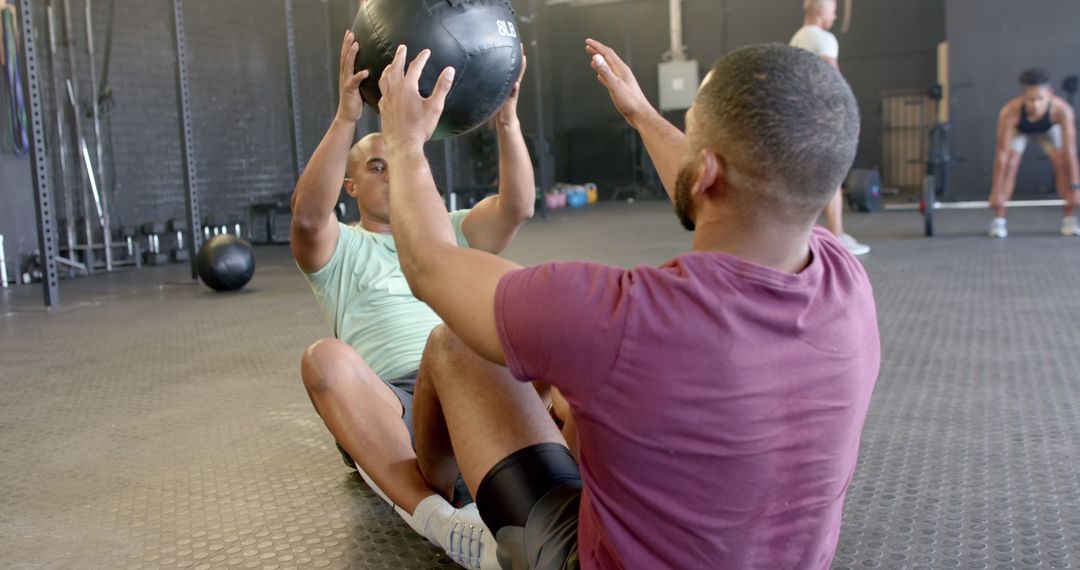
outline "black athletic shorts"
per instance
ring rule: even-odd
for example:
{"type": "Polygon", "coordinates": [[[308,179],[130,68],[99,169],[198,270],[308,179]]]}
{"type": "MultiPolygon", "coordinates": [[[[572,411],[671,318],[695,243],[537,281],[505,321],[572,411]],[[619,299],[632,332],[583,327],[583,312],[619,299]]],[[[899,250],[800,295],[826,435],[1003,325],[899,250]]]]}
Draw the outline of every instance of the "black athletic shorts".
{"type": "Polygon", "coordinates": [[[577,463],[566,447],[559,444],[548,443],[532,446],[515,452],[497,464],[484,478],[477,490],[477,505],[484,522],[496,537],[499,563],[504,568],[533,568],[541,570],[574,570],[578,568],[578,523],[582,484],[577,463]]]}

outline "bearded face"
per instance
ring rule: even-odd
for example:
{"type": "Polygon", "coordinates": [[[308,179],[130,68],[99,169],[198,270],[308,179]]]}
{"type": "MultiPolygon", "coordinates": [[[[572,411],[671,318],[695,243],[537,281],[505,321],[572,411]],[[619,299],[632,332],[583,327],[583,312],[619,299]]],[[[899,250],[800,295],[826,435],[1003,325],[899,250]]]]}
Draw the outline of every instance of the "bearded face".
{"type": "Polygon", "coordinates": [[[696,227],[694,210],[692,196],[692,189],[694,182],[694,170],[691,164],[684,164],[680,169],[676,180],[675,199],[675,212],[682,226],[688,231],[695,231],[696,227]]]}

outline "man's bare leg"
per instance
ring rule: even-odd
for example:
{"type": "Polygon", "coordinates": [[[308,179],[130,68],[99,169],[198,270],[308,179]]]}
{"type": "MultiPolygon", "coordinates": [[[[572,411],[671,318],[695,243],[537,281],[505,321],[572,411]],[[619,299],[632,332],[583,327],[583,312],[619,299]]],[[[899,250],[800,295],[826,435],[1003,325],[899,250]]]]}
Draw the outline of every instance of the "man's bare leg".
{"type": "Polygon", "coordinates": [[[412,514],[420,501],[433,494],[420,472],[408,431],[402,419],[402,406],[397,397],[348,344],[335,339],[325,339],[317,342],[306,351],[302,359],[301,370],[305,387],[316,410],[338,442],[373,480],[395,505],[412,514]]]}
{"type": "Polygon", "coordinates": [[[414,399],[414,424],[421,471],[433,487],[444,490],[453,483],[459,467],[466,484],[474,496],[485,475],[499,462],[516,451],[542,443],[566,444],[533,385],[515,380],[505,368],[486,361],[471,351],[444,325],[433,330],[426,349],[414,399]]]}
{"type": "Polygon", "coordinates": [[[362,475],[394,504],[394,510],[414,531],[445,550],[452,560],[468,568],[494,568],[497,564],[495,539],[483,529],[483,524],[475,507],[456,509],[442,496],[436,493],[423,478],[402,417],[402,406],[396,395],[378,377],[353,349],[341,341],[326,339],[315,344],[305,353],[302,363],[302,375],[311,400],[330,431],[342,446],[357,462],[362,475]]]}
{"type": "Polygon", "coordinates": [[[824,215],[827,229],[836,236],[839,237],[844,234],[843,217],[843,201],[842,190],[838,189],[834,197],[827,205],[824,211],[824,215]]]}
{"type": "MultiPolygon", "coordinates": [[[[446,421],[434,387],[433,368],[441,368],[447,365],[447,359],[435,356],[436,348],[431,344],[437,339],[434,331],[427,344],[418,376],[414,394],[413,409],[413,423],[419,468],[428,484],[445,497],[449,497],[460,471],[454,454],[452,442],[446,425],[446,421]]],[[[470,486],[470,492],[474,491],[470,486]]]]}

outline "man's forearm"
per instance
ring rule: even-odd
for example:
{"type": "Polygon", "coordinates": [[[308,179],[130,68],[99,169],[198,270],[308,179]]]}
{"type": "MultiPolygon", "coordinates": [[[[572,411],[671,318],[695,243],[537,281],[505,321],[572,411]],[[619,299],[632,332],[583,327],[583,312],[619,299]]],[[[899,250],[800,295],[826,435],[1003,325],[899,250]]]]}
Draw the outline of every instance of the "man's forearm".
{"type": "Polygon", "coordinates": [[[677,178],[681,161],[680,154],[685,137],[684,133],[669,122],[658,112],[654,110],[631,121],[631,125],[640,135],[659,175],[662,183],[670,198],[674,199],[677,178]]]}
{"type": "Polygon", "coordinates": [[[417,288],[429,271],[432,262],[438,260],[440,250],[457,247],[456,237],[444,204],[436,188],[428,162],[421,147],[411,148],[390,148],[388,155],[390,170],[390,209],[391,225],[403,271],[418,297],[422,297],[422,291],[417,288]]]}
{"type": "Polygon", "coordinates": [[[497,127],[499,150],[499,206],[504,215],[517,223],[532,216],[535,202],[535,183],[533,165],[519,124],[516,119],[511,121],[497,121],[497,127]]]}
{"type": "Polygon", "coordinates": [[[351,143],[355,133],[355,124],[339,119],[335,119],[308,163],[295,188],[292,199],[292,208],[294,219],[299,223],[323,224],[337,202],[344,177],[351,143]]]}

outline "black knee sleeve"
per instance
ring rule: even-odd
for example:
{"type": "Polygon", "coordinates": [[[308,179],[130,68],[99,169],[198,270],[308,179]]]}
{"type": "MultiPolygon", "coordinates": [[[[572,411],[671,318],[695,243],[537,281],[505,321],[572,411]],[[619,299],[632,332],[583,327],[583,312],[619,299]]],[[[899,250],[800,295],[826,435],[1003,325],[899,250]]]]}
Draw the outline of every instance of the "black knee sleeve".
{"type": "Polygon", "coordinates": [[[580,472],[576,461],[565,446],[553,443],[544,443],[522,449],[505,458],[489,471],[477,489],[476,503],[482,518],[491,532],[496,534],[505,526],[524,526],[534,505],[552,489],[569,482],[580,482],[580,472]]]}

